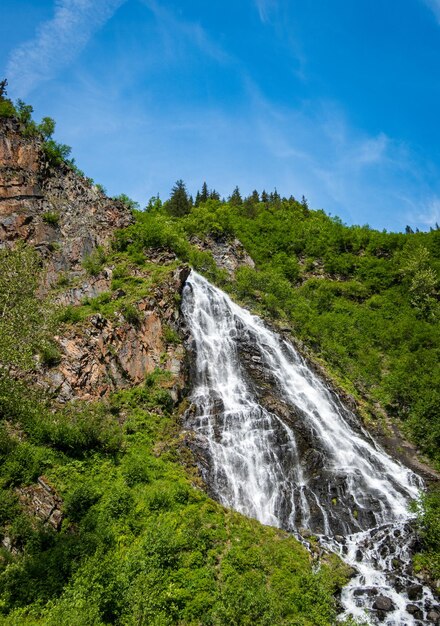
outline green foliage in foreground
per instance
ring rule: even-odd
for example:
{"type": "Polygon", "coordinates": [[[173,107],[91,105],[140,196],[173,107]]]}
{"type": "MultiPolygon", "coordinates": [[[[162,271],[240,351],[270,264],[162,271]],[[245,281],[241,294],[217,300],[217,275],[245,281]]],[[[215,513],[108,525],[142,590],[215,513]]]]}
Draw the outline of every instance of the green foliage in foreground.
{"type": "MultiPolygon", "coordinates": [[[[199,487],[190,453],[179,437],[179,418],[168,390],[173,380],[168,372],[157,370],[141,386],[114,394],[108,401],[94,404],[73,404],[63,409],[54,409],[23,381],[7,374],[11,365],[25,374],[33,365],[32,355],[47,339],[47,332],[41,332],[40,304],[35,295],[38,273],[31,250],[19,249],[0,256],[9,278],[0,283],[0,302],[7,303],[8,313],[2,317],[0,413],[0,538],[12,542],[16,553],[0,549],[0,624],[57,626],[152,625],[209,626],[250,625],[330,626],[336,619],[334,592],[346,581],[346,567],[333,555],[316,571],[306,550],[285,532],[263,526],[213,502],[199,487]],[[34,483],[42,474],[63,499],[64,520],[59,533],[38,521],[19,501],[20,488],[34,483]],[[17,347],[5,339],[12,332],[17,334],[17,347]],[[19,272],[31,266],[35,271],[24,276],[19,272]]],[[[125,272],[119,271],[115,280],[129,282],[125,272]]],[[[168,329],[167,342],[175,342],[178,338],[168,329]]]]}
{"type": "Polygon", "coordinates": [[[176,423],[170,412],[172,405],[167,390],[168,374],[159,371],[149,377],[143,386],[115,394],[108,404],[95,408],[102,420],[90,423],[90,409],[74,407],[63,425],[40,414],[44,433],[35,428],[35,421],[21,416],[20,429],[26,434],[19,439],[5,427],[1,430],[0,478],[2,490],[1,532],[13,538],[23,553],[16,556],[4,553],[0,559],[0,624],[95,625],[107,624],[210,625],[250,624],[329,625],[335,621],[334,591],[345,581],[345,569],[335,556],[317,572],[313,572],[310,557],[301,545],[285,533],[259,524],[221,507],[192,485],[182,463],[186,453],[178,444],[176,423]],[[20,510],[13,486],[31,482],[42,472],[63,496],[66,517],[61,532],[57,534],[41,526],[20,510]],[[98,429],[99,437],[88,434],[98,429]],[[119,427],[120,439],[114,438],[119,427]]]}
{"type": "Polygon", "coordinates": [[[420,528],[420,533],[423,543],[423,549],[422,553],[418,554],[415,559],[415,568],[421,570],[426,569],[434,582],[440,580],[440,488],[438,486],[423,496],[418,506],[418,512],[420,528]]]}

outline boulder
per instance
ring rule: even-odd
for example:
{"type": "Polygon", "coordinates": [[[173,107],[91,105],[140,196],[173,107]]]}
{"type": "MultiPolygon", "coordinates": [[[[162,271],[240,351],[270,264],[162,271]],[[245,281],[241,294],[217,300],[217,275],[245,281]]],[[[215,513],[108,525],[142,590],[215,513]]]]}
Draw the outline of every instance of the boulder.
{"type": "Polygon", "coordinates": [[[373,609],[380,611],[388,612],[394,610],[395,606],[391,599],[386,596],[380,595],[378,596],[377,596],[373,604],[373,609]]]}

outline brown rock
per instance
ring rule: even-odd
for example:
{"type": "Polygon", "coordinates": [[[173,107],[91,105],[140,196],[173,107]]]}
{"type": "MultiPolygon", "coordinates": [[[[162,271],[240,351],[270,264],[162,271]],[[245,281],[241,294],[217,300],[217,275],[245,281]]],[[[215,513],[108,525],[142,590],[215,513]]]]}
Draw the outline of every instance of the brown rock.
{"type": "Polygon", "coordinates": [[[81,262],[98,245],[106,245],[114,230],[128,225],[132,220],[131,213],[122,203],[106,197],[100,191],[66,165],[51,168],[45,156],[40,139],[23,137],[19,122],[9,119],[0,119],[0,247],[11,246],[19,238],[35,246],[46,260],[48,285],[54,283],[60,272],[83,273],[81,262]],[[46,213],[57,214],[59,223],[49,224],[43,220],[46,213]]]}
{"type": "Polygon", "coordinates": [[[207,236],[203,241],[195,237],[190,241],[202,250],[209,250],[211,253],[218,267],[227,271],[229,275],[233,277],[236,271],[239,267],[246,266],[254,268],[255,264],[251,257],[248,255],[242,243],[237,239],[229,240],[225,238],[216,238],[207,236]]]}
{"type": "Polygon", "coordinates": [[[63,517],[61,509],[62,505],[62,500],[44,476],[38,478],[37,484],[18,488],[17,491],[20,502],[24,507],[28,511],[43,522],[48,524],[56,530],[60,530],[63,517]]]}

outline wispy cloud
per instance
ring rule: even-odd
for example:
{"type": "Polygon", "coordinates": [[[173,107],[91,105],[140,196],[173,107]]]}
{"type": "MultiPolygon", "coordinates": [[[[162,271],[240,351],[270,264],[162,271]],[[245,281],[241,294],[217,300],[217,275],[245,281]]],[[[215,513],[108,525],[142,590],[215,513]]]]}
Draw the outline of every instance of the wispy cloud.
{"type": "Polygon", "coordinates": [[[423,0],[424,4],[428,6],[432,11],[436,17],[439,24],[440,26],[440,0],[423,0]]]}
{"type": "Polygon", "coordinates": [[[440,224],[440,197],[432,197],[420,211],[414,210],[408,213],[407,212],[408,223],[417,224],[426,227],[433,227],[440,224]]]}
{"type": "Polygon", "coordinates": [[[56,76],[58,72],[69,64],[84,48],[92,36],[115,12],[127,0],[56,0],[54,14],[52,19],[43,23],[38,27],[35,38],[24,43],[11,52],[6,69],[7,75],[17,94],[24,97],[40,83],[56,76]]]}
{"type": "Polygon", "coordinates": [[[200,23],[183,19],[167,8],[156,0],[142,0],[145,5],[150,9],[154,16],[158,25],[162,39],[161,55],[166,55],[167,59],[174,58],[182,62],[183,46],[196,47],[205,55],[221,63],[230,61],[231,57],[210,37],[200,23]]]}
{"type": "Polygon", "coordinates": [[[277,5],[277,0],[255,0],[255,3],[261,22],[266,23],[270,21],[271,14],[277,5]]]}
{"type": "Polygon", "coordinates": [[[276,106],[255,86],[249,86],[255,141],[260,143],[260,148],[255,148],[255,153],[260,153],[264,145],[266,163],[262,181],[269,178],[282,194],[304,194],[315,208],[322,207],[351,223],[368,222],[374,226],[381,224],[391,229],[402,229],[406,222],[423,227],[433,225],[438,219],[439,203],[429,200],[438,196],[437,176],[430,165],[407,145],[383,133],[369,134],[353,127],[342,110],[335,103],[326,101],[305,102],[299,107],[293,108],[276,106]]]}

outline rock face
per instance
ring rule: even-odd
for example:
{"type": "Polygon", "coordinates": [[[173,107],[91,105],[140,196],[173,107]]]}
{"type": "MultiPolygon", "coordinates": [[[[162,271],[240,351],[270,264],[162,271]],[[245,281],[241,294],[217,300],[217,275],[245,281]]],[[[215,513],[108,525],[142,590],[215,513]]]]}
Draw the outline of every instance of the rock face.
{"type": "Polygon", "coordinates": [[[171,342],[166,340],[166,330],[178,331],[180,321],[179,307],[175,296],[181,292],[190,268],[182,267],[174,271],[169,278],[158,286],[152,296],[141,300],[136,305],[138,321],[127,321],[121,313],[117,313],[112,321],[99,314],[94,315],[87,320],[84,325],[71,327],[64,335],[58,338],[62,356],[60,364],[55,368],[49,369],[46,375],[46,381],[60,402],[65,402],[74,399],[90,400],[100,398],[119,388],[125,388],[142,382],[147,374],[159,367],[169,370],[175,376],[175,386],[171,393],[177,401],[180,389],[184,387],[184,349],[180,343],[171,342]]]}
{"type": "MultiPolygon", "coordinates": [[[[56,303],[62,306],[81,304],[85,298],[94,298],[103,293],[111,291],[112,267],[105,268],[96,276],[87,276],[82,261],[99,246],[107,247],[115,230],[129,225],[132,221],[131,211],[122,203],[109,198],[66,165],[52,167],[46,158],[41,139],[25,137],[18,121],[0,119],[0,249],[12,247],[21,240],[34,247],[41,254],[46,272],[42,292],[49,292],[52,286],[57,285],[56,303]],[[59,291],[61,284],[67,285],[64,292],[59,291]]],[[[174,256],[163,250],[158,257],[146,259],[161,266],[170,265],[170,269],[161,273],[162,280],[148,291],[149,295],[129,304],[131,313],[122,305],[110,318],[97,313],[78,323],[64,326],[57,340],[62,355],[56,368],[40,365],[35,382],[50,391],[55,401],[64,403],[77,399],[89,401],[97,400],[115,390],[142,383],[147,375],[157,367],[169,370],[172,375],[169,391],[174,400],[178,400],[185,383],[184,350],[178,335],[180,327],[179,295],[189,272],[186,266],[178,267],[174,256]]],[[[22,508],[36,518],[58,531],[62,520],[62,501],[43,476],[35,484],[17,489],[22,508]]],[[[7,536],[2,545],[11,552],[17,549],[7,536]]],[[[111,295],[113,301],[128,295],[120,288],[111,295]]],[[[133,276],[142,284],[142,270],[134,270],[133,276]]]]}
{"type": "Polygon", "coordinates": [[[247,253],[244,247],[238,239],[229,240],[225,238],[215,238],[209,236],[201,240],[195,237],[190,241],[202,250],[209,250],[211,253],[218,267],[227,271],[229,275],[233,277],[238,268],[244,266],[254,268],[255,264],[253,260],[247,253]]]}
{"type": "Polygon", "coordinates": [[[62,500],[44,476],[38,478],[37,484],[19,488],[17,490],[19,499],[22,505],[41,521],[50,525],[56,530],[60,530],[63,517],[61,510],[62,504],[62,500]]]}
{"type": "Polygon", "coordinates": [[[121,202],[107,198],[100,190],[78,175],[66,165],[51,167],[44,153],[41,139],[24,137],[18,121],[1,119],[0,124],[0,247],[10,246],[19,239],[34,245],[46,260],[48,284],[52,284],[60,272],[81,273],[81,261],[97,246],[106,244],[114,230],[128,225],[132,219],[130,212],[121,202]]]}

